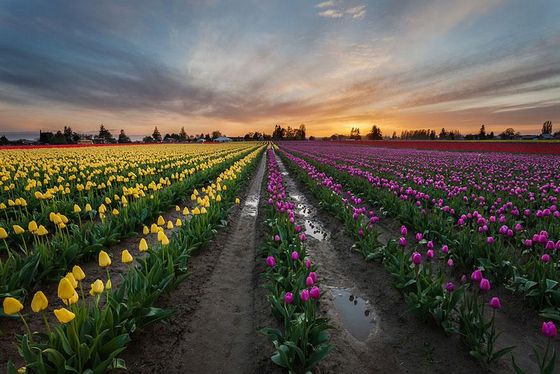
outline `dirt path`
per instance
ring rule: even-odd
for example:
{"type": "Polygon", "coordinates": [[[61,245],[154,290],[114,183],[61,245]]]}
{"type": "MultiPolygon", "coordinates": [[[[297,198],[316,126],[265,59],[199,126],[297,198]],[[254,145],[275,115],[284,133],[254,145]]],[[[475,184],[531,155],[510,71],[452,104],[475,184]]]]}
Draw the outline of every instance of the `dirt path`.
{"type": "Polygon", "coordinates": [[[392,286],[390,276],[380,264],[365,262],[359,254],[351,251],[353,241],[343,233],[343,226],[332,216],[314,208],[319,206],[318,201],[288,174],[282,162],[278,159],[290,196],[296,204],[299,221],[304,221],[308,238],[308,248],[312,261],[318,264],[324,295],[321,307],[322,312],[329,316],[335,328],[331,333],[335,349],[320,365],[317,371],[323,373],[452,373],[480,373],[485,371],[468,354],[455,337],[448,337],[435,327],[421,322],[406,312],[406,308],[401,296],[392,286]]]}
{"type": "Polygon", "coordinates": [[[137,373],[157,372],[180,373],[253,373],[266,366],[270,351],[261,345],[268,344],[257,333],[256,321],[265,322],[255,316],[269,311],[261,310],[265,304],[255,301],[255,294],[261,291],[256,286],[255,268],[256,244],[260,234],[259,203],[266,162],[263,157],[240,208],[231,214],[228,226],[220,231],[209,248],[202,251],[191,259],[190,266],[192,272],[189,278],[167,297],[162,306],[172,307],[178,312],[167,325],[158,325],[141,332],[124,355],[130,371],[137,373]]]}

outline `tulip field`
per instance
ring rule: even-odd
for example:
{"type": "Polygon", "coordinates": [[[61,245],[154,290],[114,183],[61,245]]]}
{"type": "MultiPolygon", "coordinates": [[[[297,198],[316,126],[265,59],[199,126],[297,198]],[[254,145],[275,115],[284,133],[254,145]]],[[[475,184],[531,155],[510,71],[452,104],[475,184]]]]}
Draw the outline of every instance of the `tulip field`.
{"type": "Polygon", "coordinates": [[[368,145],[328,142],[294,141],[274,143],[256,142],[196,145],[190,144],[0,150],[0,365],[10,373],[185,372],[282,372],[297,373],[386,372],[432,372],[555,373],[559,370],[557,326],[560,321],[560,206],[560,156],[540,154],[484,153],[382,148],[368,145]],[[231,231],[250,227],[253,232],[231,231]]]}

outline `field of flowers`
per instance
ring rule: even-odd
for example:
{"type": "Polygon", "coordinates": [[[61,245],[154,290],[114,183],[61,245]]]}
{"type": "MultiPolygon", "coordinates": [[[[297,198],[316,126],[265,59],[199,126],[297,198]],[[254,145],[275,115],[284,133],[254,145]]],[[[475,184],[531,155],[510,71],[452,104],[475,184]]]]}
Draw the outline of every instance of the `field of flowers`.
{"type": "MultiPolygon", "coordinates": [[[[103,372],[125,370],[130,357],[141,362],[134,365],[134,371],[153,372],[155,367],[170,372],[179,371],[187,350],[201,350],[194,357],[215,361],[235,372],[262,372],[284,370],[290,373],[364,371],[384,371],[400,363],[411,372],[427,373],[459,366],[462,372],[555,373],[558,366],[557,325],[560,321],[560,208],[560,156],[501,153],[470,153],[373,147],[360,144],[316,142],[246,143],[217,145],[164,145],[0,150],[0,362],[10,373],[103,372]],[[231,294],[219,315],[203,300],[205,293],[223,301],[226,288],[192,275],[202,266],[209,273],[224,257],[228,261],[216,278],[248,280],[237,288],[252,291],[250,298],[266,300],[265,312],[257,304],[237,305],[231,294]],[[376,315],[377,329],[365,333],[359,342],[347,332],[352,330],[337,300],[337,291],[347,286],[367,298],[365,316],[376,315]],[[149,358],[141,354],[132,357],[129,348],[150,350],[151,341],[136,341],[138,334],[164,322],[176,326],[181,335],[160,337],[171,342],[149,358]],[[207,331],[195,341],[182,341],[197,319],[175,318],[168,301],[198,318],[221,318],[228,331],[207,331]],[[231,220],[255,222],[257,243],[228,246],[225,228],[231,220]],[[402,304],[403,310],[396,322],[412,317],[417,337],[402,337],[402,330],[383,327],[402,304]],[[233,257],[254,263],[254,280],[229,276],[246,269],[223,252],[240,250],[233,257]],[[463,351],[466,357],[425,358],[426,347],[439,344],[450,354],[463,351]],[[246,357],[232,357],[227,336],[236,336],[235,344],[248,347],[246,357]],[[386,277],[397,293],[391,301],[371,276],[375,273],[378,282],[386,277]],[[353,273],[355,255],[367,274],[353,273]],[[194,301],[185,297],[184,285],[198,293],[194,301]],[[140,363],[157,360],[151,371],[140,363]],[[221,243],[212,242],[222,232],[221,243]],[[389,310],[376,302],[393,305],[389,310]],[[255,336],[267,337],[267,344],[255,336]]],[[[351,307],[358,305],[358,297],[350,296],[351,307]]],[[[370,329],[372,318],[362,328],[370,329]]]]}

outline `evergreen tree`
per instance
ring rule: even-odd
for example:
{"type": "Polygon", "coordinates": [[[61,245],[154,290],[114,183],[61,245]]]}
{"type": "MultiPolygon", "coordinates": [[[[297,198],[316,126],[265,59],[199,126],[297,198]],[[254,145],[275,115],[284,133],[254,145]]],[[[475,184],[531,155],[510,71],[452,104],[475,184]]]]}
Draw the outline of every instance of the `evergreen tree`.
{"type": "Polygon", "coordinates": [[[161,134],[158,129],[156,125],[155,127],[152,136],[155,142],[160,142],[162,141],[162,137],[161,134]]]}
{"type": "Polygon", "coordinates": [[[126,135],[124,129],[121,129],[120,132],[118,139],[118,143],[131,143],[131,139],[126,135]]]}

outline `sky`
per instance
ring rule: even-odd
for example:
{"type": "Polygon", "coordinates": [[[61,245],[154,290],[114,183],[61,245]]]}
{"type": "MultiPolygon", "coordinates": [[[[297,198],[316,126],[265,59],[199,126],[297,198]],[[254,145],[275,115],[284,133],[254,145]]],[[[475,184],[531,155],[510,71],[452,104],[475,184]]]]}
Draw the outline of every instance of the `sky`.
{"type": "Polygon", "coordinates": [[[560,0],[461,0],[404,0],[346,1],[341,0],[167,1],[132,0],[124,1],[0,0],[0,133],[61,129],[65,124],[80,132],[95,132],[101,122],[114,132],[124,129],[131,135],[150,134],[156,124],[162,132],[178,132],[183,125],[189,134],[219,130],[231,137],[255,130],[271,133],[275,123],[294,126],[305,124],[310,135],[322,136],[348,133],[352,127],[359,127],[363,135],[375,124],[387,135],[406,129],[429,128],[459,129],[463,134],[477,131],[481,124],[498,133],[511,126],[522,133],[539,133],[543,122],[550,119],[560,131],[560,0]]]}

